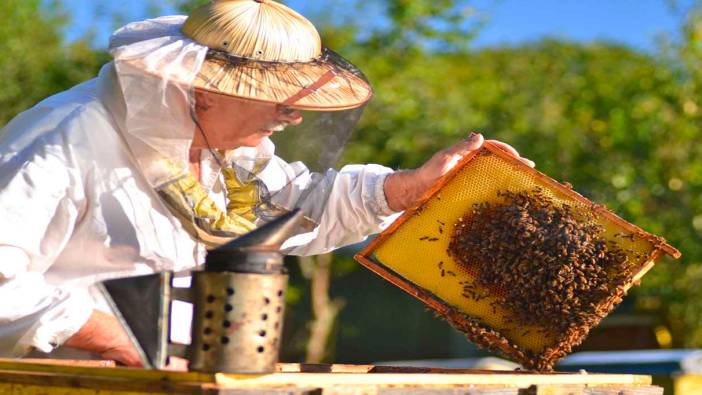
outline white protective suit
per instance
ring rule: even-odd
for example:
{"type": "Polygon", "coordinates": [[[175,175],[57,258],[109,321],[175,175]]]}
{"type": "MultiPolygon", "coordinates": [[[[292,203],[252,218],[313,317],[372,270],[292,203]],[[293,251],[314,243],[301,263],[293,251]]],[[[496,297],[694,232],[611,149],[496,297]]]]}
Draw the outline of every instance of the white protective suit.
{"type": "MultiPolygon", "coordinates": [[[[204,262],[205,247],[190,235],[162,202],[153,187],[153,180],[144,170],[144,157],[137,157],[138,149],[127,143],[124,102],[129,100],[118,87],[114,62],[103,67],[98,77],[45,100],[14,118],[0,134],[0,308],[0,357],[23,356],[33,348],[49,354],[82,326],[95,308],[105,309],[104,302],[90,286],[96,282],[112,278],[148,274],[165,270],[181,271],[193,268],[204,262]]],[[[384,196],[383,181],[392,170],[378,165],[349,165],[337,172],[331,170],[323,175],[333,186],[318,227],[311,233],[297,236],[287,244],[293,254],[316,254],[362,240],[368,235],[382,230],[393,218],[384,196]]],[[[224,207],[225,199],[218,166],[209,153],[203,150],[201,183],[220,207],[224,207]]],[[[274,156],[262,173],[271,185],[287,186],[289,174],[299,174],[299,164],[290,164],[274,156]]],[[[173,35],[183,17],[169,17],[136,25],[137,30],[157,23],[168,28],[173,35]]],[[[267,140],[257,150],[272,151],[272,143],[267,140]]],[[[181,134],[192,139],[192,130],[172,131],[181,134]]],[[[177,37],[178,41],[193,46],[185,38],[177,37]]],[[[134,34],[134,29],[126,29],[127,34],[134,34]]]]}

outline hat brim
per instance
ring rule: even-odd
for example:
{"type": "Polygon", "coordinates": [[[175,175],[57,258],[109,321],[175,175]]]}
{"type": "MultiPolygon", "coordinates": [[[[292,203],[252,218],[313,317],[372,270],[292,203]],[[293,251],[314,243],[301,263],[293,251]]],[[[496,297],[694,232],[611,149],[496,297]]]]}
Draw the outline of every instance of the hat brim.
{"type": "Polygon", "coordinates": [[[286,63],[268,64],[261,62],[250,62],[238,64],[226,63],[219,59],[207,58],[193,81],[193,87],[213,92],[246,99],[279,104],[285,103],[291,107],[303,110],[330,111],[351,109],[361,106],[370,100],[373,93],[370,84],[360,75],[332,63],[320,62],[285,64],[286,63]],[[322,80],[331,70],[334,74],[330,80],[313,90],[300,95],[300,92],[322,80]],[[302,96],[291,104],[285,102],[297,95],[302,96]]]}

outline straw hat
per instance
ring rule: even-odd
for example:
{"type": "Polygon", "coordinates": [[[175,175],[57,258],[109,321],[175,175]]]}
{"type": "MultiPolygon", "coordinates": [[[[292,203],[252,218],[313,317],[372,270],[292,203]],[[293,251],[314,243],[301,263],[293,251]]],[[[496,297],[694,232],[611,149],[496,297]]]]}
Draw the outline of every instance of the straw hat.
{"type": "Polygon", "coordinates": [[[372,95],[372,89],[361,73],[355,67],[333,52],[322,47],[320,37],[316,29],[306,18],[284,5],[271,0],[214,0],[196,9],[187,19],[182,28],[184,34],[197,42],[210,48],[206,59],[193,83],[194,87],[210,91],[248,99],[289,105],[296,108],[311,110],[340,110],[358,107],[368,101],[372,95]]]}

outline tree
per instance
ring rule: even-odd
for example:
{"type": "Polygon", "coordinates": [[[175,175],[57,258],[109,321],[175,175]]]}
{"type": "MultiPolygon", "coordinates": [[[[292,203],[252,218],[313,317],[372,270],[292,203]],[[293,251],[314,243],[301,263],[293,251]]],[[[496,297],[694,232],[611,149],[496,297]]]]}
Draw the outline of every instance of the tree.
{"type": "MultiPolygon", "coordinates": [[[[635,292],[639,306],[657,310],[673,328],[675,345],[698,346],[702,343],[702,310],[698,304],[702,257],[702,204],[702,153],[698,141],[702,140],[699,121],[699,68],[677,70],[669,60],[639,53],[625,47],[605,44],[585,45],[547,41],[521,47],[489,49],[464,53],[437,53],[415,58],[390,72],[377,60],[359,64],[375,85],[377,96],[369,106],[346,158],[350,162],[380,162],[403,168],[414,167],[444,146],[463,137],[468,130],[480,130],[488,136],[509,142],[537,163],[538,169],[560,180],[569,181],[576,189],[594,200],[605,204],[626,219],[651,232],[663,235],[685,254],[680,262],[664,261],[651,272],[635,292]]],[[[687,64],[699,61],[696,54],[687,64]]]]}
{"type": "MultiPolygon", "coordinates": [[[[352,26],[326,29],[327,41],[342,43],[343,50],[368,76],[376,89],[376,97],[369,105],[345,158],[347,162],[372,162],[389,164],[397,168],[410,168],[419,165],[438,149],[465,136],[467,130],[480,130],[488,136],[510,142],[526,156],[536,161],[539,169],[557,179],[571,182],[576,189],[594,200],[605,204],[626,219],[654,233],[663,235],[684,254],[680,263],[665,260],[652,271],[634,292],[638,307],[658,312],[671,325],[677,346],[698,346],[702,344],[702,309],[697,301],[701,295],[698,286],[702,273],[702,157],[699,101],[702,85],[700,41],[702,37],[702,13],[692,12],[683,28],[683,42],[671,48],[667,56],[641,53],[623,46],[604,43],[578,44],[548,40],[521,46],[467,51],[464,46],[420,47],[395,51],[394,39],[380,39],[374,36],[366,41],[348,33],[359,31],[352,26]]],[[[396,37],[398,33],[391,28],[387,37],[396,37]]]]}
{"type": "MultiPolygon", "coordinates": [[[[359,1],[329,4],[314,17],[327,45],[343,54],[364,71],[375,86],[376,96],[368,106],[358,132],[346,154],[345,161],[382,163],[401,168],[418,166],[435,151],[465,136],[468,130],[478,130],[513,144],[526,156],[536,161],[538,169],[560,180],[572,182],[576,189],[648,231],[664,235],[684,253],[681,263],[664,261],[645,277],[642,286],[634,290],[639,307],[660,312],[673,327],[676,345],[702,346],[702,310],[698,285],[702,275],[702,155],[699,98],[702,91],[702,16],[693,10],[682,28],[684,40],[660,54],[644,54],[623,46],[604,43],[580,44],[547,40],[522,46],[476,50],[467,47],[483,22],[471,17],[468,1],[423,1],[389,0],[378,2],[359,1]],[[375,25],[366,23],[372,6],[375,25]]],[[[334,264],[348,269],[347,259],[336,258],[334,264]]],[[[178,0],[180,4],[190,6],[195,2],[178,0]]]]}
{"type": "Polygon", "coordinates": [[[84,40],[66,44],[62,38],[62,29],[66,22],[66,18],[61,16],[59,4],[54,3],[43,6],[44,2],[37,0],[5,0],[3,4],[0,19],[0,72],[3,77],[3,87],[0,91],[0,125],[3,125],[19,112],[33,105],[40,100],[50,95],[66,89],[95,75],[100,64],[107,60],[104,54],[93,51],[84,40]]]}

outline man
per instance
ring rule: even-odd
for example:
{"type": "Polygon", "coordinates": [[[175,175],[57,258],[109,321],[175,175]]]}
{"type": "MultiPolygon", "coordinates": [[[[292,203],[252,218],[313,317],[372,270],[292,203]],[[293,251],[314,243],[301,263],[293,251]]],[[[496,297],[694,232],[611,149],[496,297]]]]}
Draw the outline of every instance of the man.
{"type": "MultiPolygon", "coordinates": [[[[101,297],[92,291],[93,282],[165,270],[184,271],[203,263],[206,249],[226,242],[295,207],[302,208],[308,221],[307,230],[289,240],[285,247],[292,254],[317,254],[360,240],[383,229],[397,213],[409,207],[466,154],[482,146],[482,136],[476,135],[438,153],[418,169],[394,172],[380,165],[350,165],[337,172],[326,167],[336,159],[372,90],[360,72],[333,52],[323,49],[313,24],[280,3],[260,0],[226,0],[210,2],[187,18],[167,17],[130,24],[114,33],[109,47],[115,61],[106,64],[97,78],[47,99],[15,118],[2,132],[0,156],[0,296],[0,356],[21,356],[37,351],[55,356],[69,349],[82,350],[132,366],[140,364],[137,355],[101,297]],[[298,161],[284,160],[277,148],[286,149],[292,160],[297,155],[323,170],[317,174],[298,161]],[[311,125],[304,134],[282,129],[311,125]],[[311,120],[303,121],[303,111],[309,111],[311,120]]],[[[503,147],[518,157],[510,146],[503,147]]]]}

